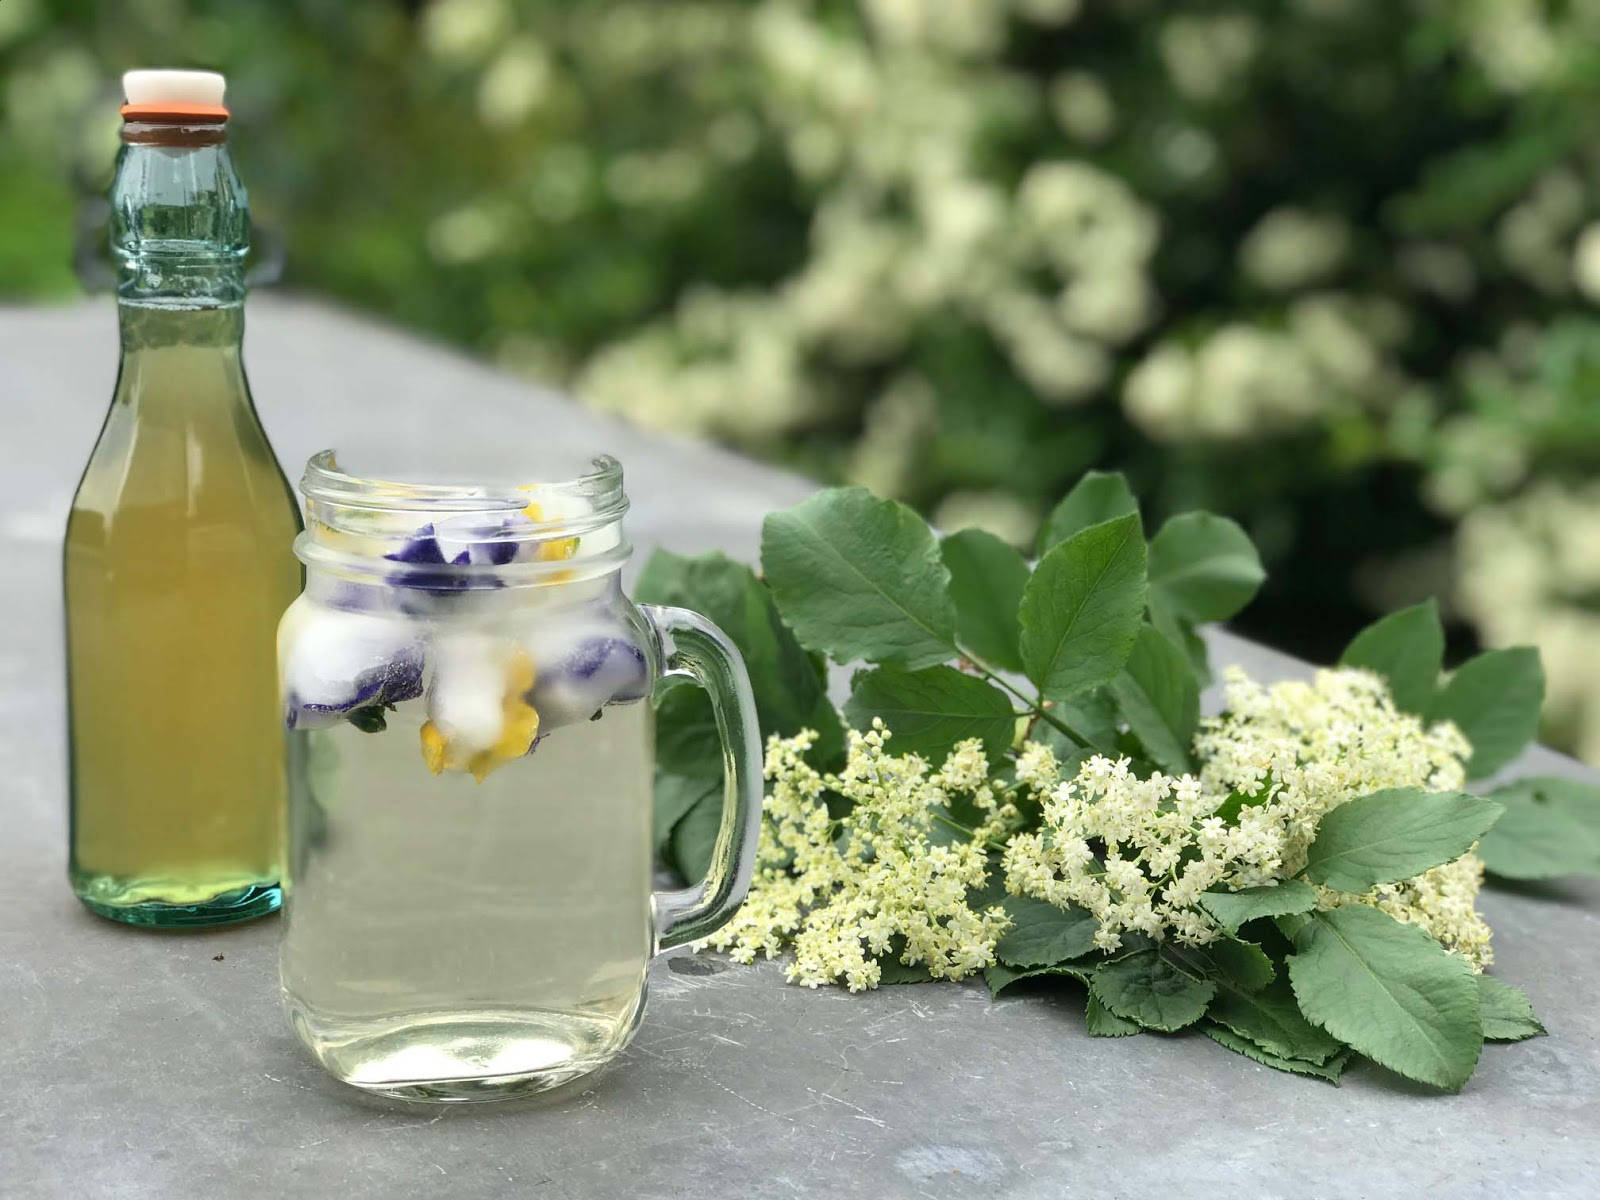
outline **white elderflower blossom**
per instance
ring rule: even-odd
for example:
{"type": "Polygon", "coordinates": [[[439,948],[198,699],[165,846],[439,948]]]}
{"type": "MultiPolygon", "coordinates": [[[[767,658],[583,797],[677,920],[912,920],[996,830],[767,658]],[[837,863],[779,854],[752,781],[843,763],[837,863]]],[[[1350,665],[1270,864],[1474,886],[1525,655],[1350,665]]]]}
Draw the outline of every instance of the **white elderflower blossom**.
{"type": "MultiPolygon", "coordinates": [[[[1055,904],[1082,906],[1098,919],[1097,947],[1114,951],[1129,932],[1201,946],[1222,934],[1198,903],[1206,890],[1270,885],[1301,871],[1321,816],[1346,801],[1386,788],[1413,786],[1433,791],[1460,788],[1470,748],[1453,724],[1432,725],[1396,710],[1380,678],[1360,670],[1321,671],[1313,682],[1260,687],[1235,668],[1226,675],[1227,714],[1204,722],[1194,745],[1203,765],[1198,776],[1134,775],[1128,761],[1094,756],[1068,781],[1051,786],[1054,764],[1037,751],[1025,750],[1018,763],[1018,780],[1043,806],[1042,828],[1012,837],[1004,854],[1008,890],[1055,904]]],[[[1489,961],[1489,930],[1473,908],[1483,864],[1470,853],[1423,875],[1358,896],[1318,889],[1322,907],[1365,902],[1421,927],[1479,969],[1489,961]]]]}
{"type": "Polygon", "coordinates": [[[821,775],[804,760],[816,737],[811,731],[768,742],[766,776],[772,786],[765,803],[756,879],[737,916],[707,940],[742,963],[773,956],[791,942],[795,959],[787,969],[789,980],[810,987],[842,981],[853,992],[878,985],[881,957],[895,952],[903,963],[923,965],[934,978],[959,979],[994,963],[994,944],[1009,922],[1002,908],[972,909],[967,894],[986,882],[986,846],[1016,814],[995,792],[980,741],[960,743],[936,772],[917,755],[895,756],[885,750],[890,733],[876,720],[871,732],[850,734],[847,763],[838,775],[821,775]],[[945,804],[958,796],[987,817],[982,826],[951,839],[932,836],[945,804]],[[832,819],[823,798],[830,789],[853,805],[844,818],[832,819]]]}

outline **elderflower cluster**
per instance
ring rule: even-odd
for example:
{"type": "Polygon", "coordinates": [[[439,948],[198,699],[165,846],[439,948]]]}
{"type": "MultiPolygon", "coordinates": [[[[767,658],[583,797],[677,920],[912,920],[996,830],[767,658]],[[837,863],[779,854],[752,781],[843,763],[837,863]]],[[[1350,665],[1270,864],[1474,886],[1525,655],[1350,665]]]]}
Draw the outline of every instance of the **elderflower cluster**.
{"type": "Polygon", "coordinates": [[[981,742],[960,743],[937,771],[917,755],[894,756],[885,749],[891,734],[877,721],[870,732],[850,734],[846,765],[837,775],[820,773],[804,759],[817,737],[812,731],[768,741],[765,773],[771,788],[765,802],[756,880],[739,914],[707,940],[742,963],[774,956],[789,942],[795,958],[786,971],[790,981],[813,987],[842,980],[852,992],[875,987],[881,976],[880,957],[895,953],[903,964],[922,964],[934,978],[958,979],[994,963],[994,945],[1009,921],[1001,907],[971,908],[968,894],[986,883],[986,844],[1015,818],[1015,809],[995,792],[981,742]],[[960,828],[943,815],[954,801],[983,817],[976,829],[960,828]],[[831,790],[853,806],[840,819],[831,817],[825,798],[831,790]],[[954,838],[935,837],[935,827],[954,833],[954,838]]]}
{"type": "MultiPolygon", "coordinates": [[[[1062,906],[1078,904],[1098,918],[1097,946],[1115,950],[1129,932],[1196,946],[1215,940],[1222,932],[1198,904],[1210,889],[1270,885],[1303,869],[1318,822],[1333,807],[1379,789],[1412,786],[1437,791],[1461,787],[1470,747],[1454,725],[1432,725],[1396,710],[1380,678],[1349,669],[1320,672],[1313,683],[1288,682],[1265,688],[1235,669],[1226,675],[1227,714],[1204,722],[1195,747],[1203,764],[1199,775],[1136,777],[1127,761],[1090,757],[1070,780],[1061,781],[1047,750],[1029,745],[1018,759],[1017,782],[1042,804],[1041,829],[1012,837],[1004,856],[1008,890],[1062,906]]],[[[1366,902],[1425,930],[1480,969],[1490,961],[1489,930],[1474,908],[1483,863],[1470,854],[1421,875],[1359,896],[1318,888],[1321,906],[1366,902]]]]}

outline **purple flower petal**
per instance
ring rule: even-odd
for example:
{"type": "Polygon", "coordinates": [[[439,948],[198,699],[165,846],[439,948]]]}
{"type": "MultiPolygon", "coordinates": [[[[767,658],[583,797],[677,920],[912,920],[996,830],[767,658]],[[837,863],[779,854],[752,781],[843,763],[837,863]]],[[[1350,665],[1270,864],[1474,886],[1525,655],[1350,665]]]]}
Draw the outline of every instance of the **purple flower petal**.
{"type": "Polygon", "coordinates": [[[631,640],[613,634],[581,638],[564,653],[541,663],[536,683],[527,698],[540,714],[542,731],[588,719],[608,704],[643,699],[650,691],[648,663],[643,650],[631,640]]]}

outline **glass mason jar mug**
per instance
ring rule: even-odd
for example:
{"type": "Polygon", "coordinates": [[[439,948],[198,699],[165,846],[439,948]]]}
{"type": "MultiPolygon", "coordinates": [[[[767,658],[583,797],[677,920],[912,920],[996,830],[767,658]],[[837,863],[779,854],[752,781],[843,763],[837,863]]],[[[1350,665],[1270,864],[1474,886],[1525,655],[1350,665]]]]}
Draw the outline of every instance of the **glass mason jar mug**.
{"type": "Polygon", "coordinates": [[[281,687],[293,769],[281,966],[283,993],[296,1034],[337,1079],[373,1092],[410,1099],[483,1100],[546,1089],[595,1069],[622,1050],[642,1015],[648,959],[657,951],[705,936],[732,916],[751,880],[761,801],[760,747],[750,688],[737,650],[708,620],[687,610],[634,605],[622,592],[624,494],[620,465],[602,456],[572,482],[519,486],[362,480],[342,471],[331,450],[312,458],[302,483],[309,523],[296,548],[307,568],[306,589],[285,614],[279,633],[281,687]],[[721,831],[708,878],[688,889],[652,893],[653,684],[664,674],[686,676],[708,691],[722,738],[726,795],[721,831]]]}

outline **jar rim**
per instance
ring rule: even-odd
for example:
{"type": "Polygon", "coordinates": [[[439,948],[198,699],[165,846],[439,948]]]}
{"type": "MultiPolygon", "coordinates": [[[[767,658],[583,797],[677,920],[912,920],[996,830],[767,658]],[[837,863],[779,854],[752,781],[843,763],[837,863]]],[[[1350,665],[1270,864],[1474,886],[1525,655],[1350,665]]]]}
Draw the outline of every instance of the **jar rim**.
{"type": "MultiPolygon", "coordinates": [[[[609,454],[595,454],[589,461],[590,469],[565,480],[537,481],[524,484],[419,481],[361,476],[348,472],[339,465],[337,448],[327,448],[309,457],[299,486],[307,500],[353,508],[415,512],[437,511],[443,513],[481,512],[486,514],[524,509],[533,499],[558,496],[587,500],[593,508],[589,518],[609,523],[621,517],[627,509],[621,462],[609,454]]],[[[563,522],[558,518],[545,524],[560,526],[563,522]]]]}
{"type": "Polygon", "coordinates": [[[391,583],[420,586],[446,575],[458,586],[504,586],[510,582],[586,578],[618,568],[630,549],[619,528],[628,507],[621,464],[612,456],[598,453],[588,460],[589,469],[565,480],[519,484],[500,481],[472,482],[365,477],[343,469],[333,448],[311,456],[299,485],[307,506],[307,531],[297,541],[296,551],[306,564],[360,570],[380,561],[391,583]],[[466,536],[473,545],[460,557],[442,552],[441,543],[466,536]],[[432,544],[419,562],[411,561],[419,542],[432,544]],[[465,536],[448,528],[463,522],[477,527],[465,536]]]}

